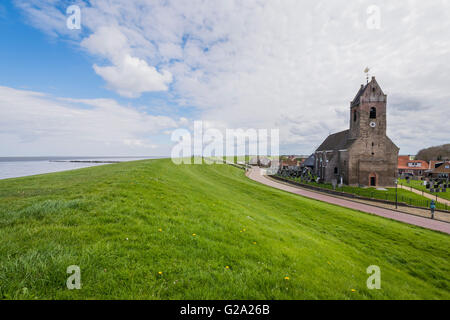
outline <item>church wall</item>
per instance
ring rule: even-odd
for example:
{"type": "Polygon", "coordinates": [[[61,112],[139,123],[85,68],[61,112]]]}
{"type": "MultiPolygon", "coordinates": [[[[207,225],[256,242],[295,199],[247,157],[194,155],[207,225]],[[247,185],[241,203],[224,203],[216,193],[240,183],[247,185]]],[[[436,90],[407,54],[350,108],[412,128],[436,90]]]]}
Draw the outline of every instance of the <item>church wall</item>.
{"type": "Polygon", "coordinates": [[[387,137],[371,137],[372,139],[362,138],[357,140],[352,146],[350,150],[349,171],[349,185],[360,185],[369,186],[370,184],[369,176],[373,173],[377,174],[377,186],[393,186],[397,171],[398,149],[387,137]],[[373,141],[374,146],[371,145],[373,141]]]}
{"type": "Polygon", "coordinates": [[[340,151],[340,176],[344,177],[343,178],[343,182],[344,184],[348,184],[349,182],[349,178],[348,180],[349,174],[349,155],[348,151],[340,151]]]}
{"type": "Polygon", "coordinates": [[[315,173],[320,177],[327,183],[331,183],[333,179],[336,179],[339,184],[340,182],[340,177],[343,176],[343,181],[346,185],[348,182],[348,159],[349,159],[347,151],[343,151],[333,150],[335,151],[321,152],[316,152],[316,159],[322,159],[322,162],[318,161],[319,164],[316,168],[315,173]],[[337,168],[337,174],[335,174],[335,168],[337,168]]]}
{"type": "Polygon", "coordinates": [[[325,178],[325,182],[330,183],[331,183],[333,179],[337,179],[334,171],[337,167],[339,171],[339,152],[337,151],[333,151],[331,152],[327,152],[327,157],[328,161],[326,169],[325,178]]]}

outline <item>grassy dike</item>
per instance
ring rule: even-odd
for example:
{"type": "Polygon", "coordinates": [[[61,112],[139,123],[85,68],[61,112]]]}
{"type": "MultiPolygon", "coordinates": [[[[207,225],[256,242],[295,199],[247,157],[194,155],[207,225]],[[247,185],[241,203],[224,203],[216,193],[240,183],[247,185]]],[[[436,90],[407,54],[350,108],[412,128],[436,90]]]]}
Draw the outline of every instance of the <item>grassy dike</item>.
{"type": "Polygon", "coordinates": [[[304,198],[261,185],[246,178],[243,171],[227,165],[188,165],[176,166],[168,159],[115,164],[58,173],[0,181],[0,298],[9,299],[323,299],[450,299],[450,236],[443,234],[304,198]],[[381,269],[381,290],[369,290],[366,286],[366,267],[377,264],[381,269]],[[81,266],[82,290],[68,290],[66,268],[71,265],[81,266]]]}

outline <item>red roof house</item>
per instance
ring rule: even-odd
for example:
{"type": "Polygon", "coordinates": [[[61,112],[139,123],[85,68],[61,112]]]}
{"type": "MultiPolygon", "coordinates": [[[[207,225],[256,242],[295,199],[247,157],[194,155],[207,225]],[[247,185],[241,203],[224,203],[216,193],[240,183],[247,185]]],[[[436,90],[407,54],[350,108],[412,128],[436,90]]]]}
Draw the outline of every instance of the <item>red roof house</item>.
{"type": "Polygon", "coordinates": [[[415,176],[422,176],[426,170],[430,169],[429,168],[429,163],[423,160],[414,160],[412,156],[407,155],[403,155],[398,157],[398,167],[399,175],[406,174],[411,174],[415,176]]]}

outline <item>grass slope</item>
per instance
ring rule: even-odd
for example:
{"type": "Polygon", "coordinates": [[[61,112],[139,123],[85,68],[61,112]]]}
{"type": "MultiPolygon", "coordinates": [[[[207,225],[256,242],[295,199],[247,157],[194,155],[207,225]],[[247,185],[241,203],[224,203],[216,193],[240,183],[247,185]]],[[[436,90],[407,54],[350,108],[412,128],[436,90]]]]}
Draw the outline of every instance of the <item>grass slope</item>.
{"type": "Polygon", "coordinates": [[[243,171],[227,165],[173,165],[170,160],[149,160],[88,168],[73,171],[0,181],[0,298],[42,299],[252,299],[450,299],[450,236],[308,199],[266,187],[246,178],[243,171]],[[66,289],[66,267],[77,264],[81,269],[82,290],[66,289]],[[370,264],[381,267],[381,290],[368,290],[366,269],[370,264]]]}

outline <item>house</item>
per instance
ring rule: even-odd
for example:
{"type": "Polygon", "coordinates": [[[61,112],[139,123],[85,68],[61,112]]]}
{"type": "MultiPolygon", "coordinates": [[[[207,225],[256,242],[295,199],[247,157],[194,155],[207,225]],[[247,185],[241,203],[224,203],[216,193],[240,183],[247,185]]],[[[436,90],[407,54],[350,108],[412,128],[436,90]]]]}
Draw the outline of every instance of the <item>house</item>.
{"type": "Polygon", "coordinates": [[[429,165],[428,169],[431,170],[432,170],[438,167],[445,162],[441,160],[432,160],[429,163],[429,165]]]}
{"type": "Polygon", "coordinates": [[[271,161],[269,158],[262,156],[258,156],[250,159],[249,164],[249,165],[253,166],[270,167],[271,165],[271,161]]]}
{"type": "Polygon", "coordinates": [[[295,158],[289,158],[285,160],[282,160],[280,164],[280,169],[289,170],[300,170],[301,166],[301,161],[299,161],[295,158]]]}
{"type": "Polygon", "coordinates": [[[430,169],[429,174],[432,178],[450,179],[450,161],[446,161],[444,162],[439,163],[441,164],[436,164],[436,167],[432,169],[430,169]]]}
{"type": "Polygon", "coordinates": [[[374,77],[372,77],[371,81],[361,86],[354,99],[350,103],[350,129],[330,135],[325,140],[315,151],[315,160],[314,173],[323,181],[329,183],[335,180],[349,185],[378,186],[393,186],[398,172],[398,155],[399,149],[386,134],[387,124],[387,97],[384,93],[374,77]]]}
{"type": "Polygon", "coordinates": [[[269,158],[265,157],[259,157],[259,166],[264,167],[266,168],[271,166],[271,160],[269,158]]]}
{"type": "Polygon", "coordinates": [[[402,155],[398,157],[398,172],[399,176],[403,176],[404,177],[406,176],[423,177],[425,173],[425,171],[429,169],[429,163],[423,160],[414,160],[414,157],[409,155],[402,155]]]}
{"type": "Polygon", "coordinates": [[[249,160],[249,165],[254,166],[258,166],[258,157],[254,157],[249,160]]]}

